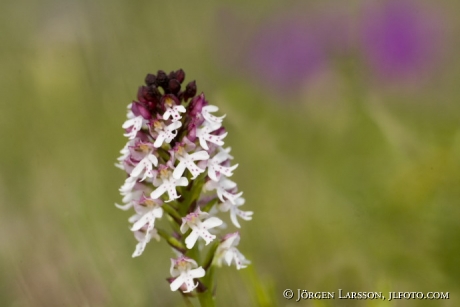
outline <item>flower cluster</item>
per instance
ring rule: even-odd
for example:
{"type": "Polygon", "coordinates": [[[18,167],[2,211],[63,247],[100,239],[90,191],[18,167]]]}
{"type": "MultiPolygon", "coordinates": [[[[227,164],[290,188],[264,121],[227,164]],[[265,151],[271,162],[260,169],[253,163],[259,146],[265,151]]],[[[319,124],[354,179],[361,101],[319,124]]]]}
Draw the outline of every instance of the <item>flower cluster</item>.
{"type": "Polygon", "coordinates": [[[238,269],[246,267],[249,262],[236,248],[240,239],[238,232],[228,234],[217,240],[218,231],[226,226],[224,222],[216,216],[219,212],[229,212],[231,221],[235,227],[241,228],[238,219],[252,220],[252,212],[239,210],[245,201],[235,182],[229,179],[239,164],[231,165],[230,148],[223,148],[227,133],[222,123],[225,116],[216,116],[219,107],[209,105],[203,93],[198,96],[195,81],[190,82],[182,89],[185,73],[181,70],[168,74],[160,70],[156,75],[148,74],[145,80],[146,85],[139,88],[137,100],[128,105],[127,119],[122,126],[128,139],[116,166],[127,173],[127,178],[120,189],[124,204],[115,206],[123,210],[133,209],[136,213],[128,220],[132,224],[131,229],[138,243],[132,256],[136,257],[141,255],[152,238],[159,240],[161,236],[172,246],[178,255],[178,259],[172,259],[170,286],[173,291],[180,289],[183,293],[193,291],[199,284],[195,279],[204,277],[212,264],[220,266],[223,260],[230,266],[233,262],[238,269]],[[207,260],[199,268],[200,259],[197,255],[204,252],[204,246],[214,242],[213,248],[209,248],[207,260]],[[157,221],[165,216],[172,229],[170,232],[158,227],[157,221]]]}

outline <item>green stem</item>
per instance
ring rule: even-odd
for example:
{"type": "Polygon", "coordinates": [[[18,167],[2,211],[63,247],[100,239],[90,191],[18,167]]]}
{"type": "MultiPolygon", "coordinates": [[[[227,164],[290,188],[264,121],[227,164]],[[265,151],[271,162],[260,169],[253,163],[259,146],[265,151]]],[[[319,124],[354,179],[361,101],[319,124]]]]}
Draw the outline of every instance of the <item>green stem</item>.
{"type": "Polygon", "coordinates": [[[190,299],[185,295],[183,295],[184,300],[187,307],[194,307],[194,306],[190,299]]]}
{"type": "Polygon", "coordinates": [[[157,233],[158,231],[159,236],[166,240],[169,245],[182,253],[184,253],[186,252],[186,248],[184,244],[175,238],[171,236],[165,231],[159,228],[157,228],[157,233]]]}
{"type": "Polygon", "coordinates": [[[198,297],[200,304],[201,307],[213,307],[215,306],[215,302],[213,297],[211,289],[207,289],[206,291],[198,294],[198,297]]]}
{"type": "Polygon", "coordinates": [[[199,300],[202,307],[213,307],[215,306],[214,293],[214,266],[209,266],[206,271],[206,275],[201,279],[201,281],[206,288],[205,290],[201,292],[197,291],[199,300]]]}
{"type": "Polygon", "coordinates": [[[209,250],[207,255],[202,265],[204,269],[208,271],[208,270],[211,266],[214,258],[215,253],[219,244],[219,242],[214,242],[211,246],[210,250],[209,250]]]}
{"type": "Polygon", "coordinates": [[[163,210],[169,214],[175,221],[177,223],[180,225],[182,223],[182,219],[177,210],[168,204],[166,203],[165,202],[162,206],[163,210]]]}

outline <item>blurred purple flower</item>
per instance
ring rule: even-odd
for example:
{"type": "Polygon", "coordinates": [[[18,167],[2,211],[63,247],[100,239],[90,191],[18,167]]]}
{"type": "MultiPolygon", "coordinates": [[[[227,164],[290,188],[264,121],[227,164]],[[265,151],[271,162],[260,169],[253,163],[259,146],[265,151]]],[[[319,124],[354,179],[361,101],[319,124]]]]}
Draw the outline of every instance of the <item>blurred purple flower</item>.
{"type": "Polygon", "coordinates": [[[382,6],[370,7],[364,11],[364,21],[362,25],[362,40],[364,55],[369,65],[376,73],[382,77],[401,79],[418,75],[432,68],[438,58],[440,38],[436,28],[440,25],[438,16],[427,10],[417,2],[408,0],[391,0],[385,2],[382,6]]]}
{"type": "Polygon", "coordinates": [[[224,58],[220,62],[225,63],[232,69],[238,69],[269,90],[283,94],[297,91],[326,67],[328,58],[332,54],[343,54],[351,50],[351,24],[347,7],[336,5],[313,9],[302,6],[295,6],[281,12],[277,11],[262,22],[249,22],[248,17],[242,18],[228,10],[221,11],[218,21],[221,54],[224,58]]]}
{"type": "Polygon", "coordinates": [[[247,59],[249,68],[252,74],[262,81],[267,82],[272,86],[292,89],[297,87],[323,66],[325,59],[325,53],[319,38],[315,34],[307,23],[300,20],[295,20],[287,19],[266,25],[261,28],[250,45],[247,59]]]}

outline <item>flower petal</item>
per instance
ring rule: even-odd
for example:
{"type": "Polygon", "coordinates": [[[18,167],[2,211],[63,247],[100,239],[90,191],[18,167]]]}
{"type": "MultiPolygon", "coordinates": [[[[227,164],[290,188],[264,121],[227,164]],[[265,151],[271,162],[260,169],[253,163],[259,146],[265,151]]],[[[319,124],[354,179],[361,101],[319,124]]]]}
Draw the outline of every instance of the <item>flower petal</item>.
{"type": "Polygon", "coordinates": [[[175,291],[179,289],[185,281],[185,276],[183,276],[182,274],[176,278],[170,285],[170,289],[173,291],[175,291]]]}
{"type": "Polygon", "coordinates": [[[205,276],[205,271],[201,266],[197,268],[189,271],[189,276],[193,278],[200,278],[205,276]]]}
{"type": "Polygon", "coordinates": [[[134,203],[130,202],[124,205],[120,205],[116,203],[115,204],[116,207],[120,209],[125,211],[129,209],[134,205],[132,204],[134,203]]]}
{"type": "Polygon", "coordinates": [[[190,235],[185,239],[186,246],[188,249],[192,249],[196,242],[199,236],[199,235],[198,231],[194,230],[190,233],[190,235]]]}
{"type": "Polygon", "coordinates": [[[176,167],[173,172],[173,177],[176,179],[180,179],[184,172],[185,172],[186,166],[185,162],[181,161],[176,167]]]}
{"type": "Polygon", "coordinates": [[[151,193],[150,196],[153,199],[157,199],[166,192],[166,186],[163,184],[162,184],[151,193]]]}
{"type": "Polygon", "coordinates": [[[203,221],[202,225],[206,228],[213,228],[219,226],[223,223],[223,221],[216,217],[211,217],[204,221],[203,221]]]}
{"type": "Polygon", "coordinates": [[[209,155],[208,152],[207,152],[203,150],[203,151],[196,152],[190,155],[190,156],[193,161],[200,160],[205,160],[209,159],[209,155]]]}

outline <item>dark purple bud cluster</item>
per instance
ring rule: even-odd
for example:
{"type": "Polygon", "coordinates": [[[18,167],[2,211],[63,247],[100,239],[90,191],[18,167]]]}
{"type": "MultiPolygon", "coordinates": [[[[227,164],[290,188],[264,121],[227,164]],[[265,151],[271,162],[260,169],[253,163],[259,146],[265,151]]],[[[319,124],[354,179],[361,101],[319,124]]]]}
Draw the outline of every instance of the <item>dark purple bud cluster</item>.
{"type": "Polygon", "coordinates": [[[191,81],[186,85],[185,89],[181,91],[183,82],[185,79],[185,72],[180,68],[179,70],[170,72],[168,76],[164,71],[159,70],[156,75],[152,74],[148,74],[145,79],[145,86],[141,86],[138,91],[138,101],[133,103],[133,112],[136,116],[141,115],[146,119],[150,119],[153,114],[158,113],[162,114],[166,109],[164,104],[165,100],[165,95],[168,95],[177,105],[187,101],[196,95],[197,90],[195,81],[191,81]],[[144,111],[137,111],[142,108],[146,109],[150,115],[150,116],[144,111]]]}

